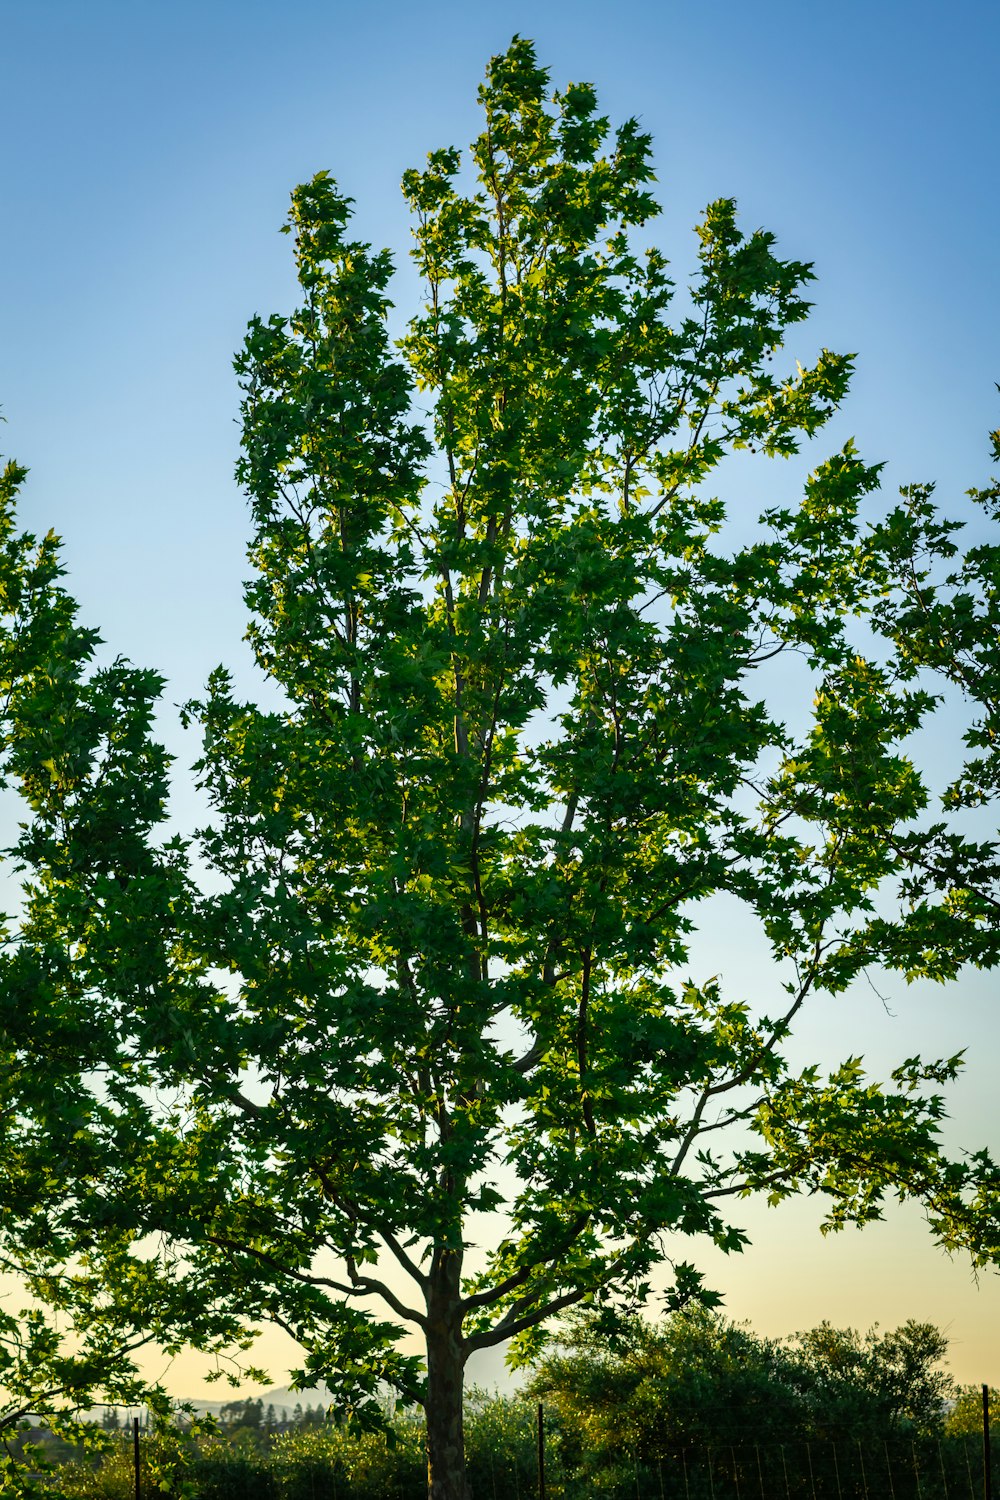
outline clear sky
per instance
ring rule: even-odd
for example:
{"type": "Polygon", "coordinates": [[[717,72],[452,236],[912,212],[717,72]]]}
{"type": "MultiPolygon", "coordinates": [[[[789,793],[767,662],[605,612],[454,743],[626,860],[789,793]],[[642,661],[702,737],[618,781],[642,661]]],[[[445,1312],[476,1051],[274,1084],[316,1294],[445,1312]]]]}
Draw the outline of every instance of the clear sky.
{"type": "MultiPolygon", "coordinates": [[[[853,433],[865,458],[886,460],[886,485],[935,478],[945,498],[987,478],[987,431],[1000,422],[1000,196],[997,192],[996,64],[1000,49],[1000,7],[992,0],[845,0],[833,7],[788,0],[637,0],[511,3],[303,0],[0,0],[0,181],[4,214],[0,245],[0,450],[32,467],[22,517],[63,533],[72,588],[113,649],[167,674],[169,703],[191,696],[217,662],[240,660],[246,510],[232,478],[238,435],[232,357],[250,315],[287,309],[293,292],[288,241],[277,234],[292,186],[325,167],[357,201],[357,233],[405,255],[409,232],[398,179],[432,147],[466,143],[477,130],[475,91],[487,60],[517,32],[533,37],[556,82],[593,80],[613,121],[635,113],[654,135],[663,218],[650,231],[682,272],[693,257],[691,226],[710,198],[736,196],[746,225],[775,230],[783,253],[816,262],[815,313],[791,351],[806,361],[820,344],[860,354],[853,396],[817,446],[831,452],[853,433]]],[[[892,1212],[884,1225],[821,1241],[816,1204],[805,1201],[772,1213],[746,1209],[755,1247],[711,1270],[732,1314],[776,1335],[819,1322],[890,1327],[910,1316],[934,1320],[953,1337],[953,1369],[962,1380],[1000,1382],[1000,1284],[933,1250],[916,1211],[892,1212]]],[[[887,1065],[919,1048],[938,1056],[969,1046],[969,1074],[954,1096],[951,1145],[1000,1144],[996,1107],[997,981],[978,976],[951,991],[892,989],[887,1010],[872,992],[858,993],[810,1021],[803,1046],[830,1061],[850,1050],[887,1065]]],[[[753,971],[758,959],[728,923],[729,946],[712,960],[724,972],[753,971]]],[[[170,1377],[175,1389],[197,1395],[195,1366],[180,1363],[170,1377]]],[[[286,1378],[275,1348],[274,1380],[286,1378]]]]}

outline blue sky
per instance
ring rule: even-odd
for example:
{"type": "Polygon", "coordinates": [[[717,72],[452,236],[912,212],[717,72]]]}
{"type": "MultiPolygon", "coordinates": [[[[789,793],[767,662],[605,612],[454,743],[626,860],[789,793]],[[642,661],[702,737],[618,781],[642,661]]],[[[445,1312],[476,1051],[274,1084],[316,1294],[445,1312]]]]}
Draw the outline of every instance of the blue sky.
{"type": "MultiPolygon", "coordinates": [[[[357,233],[406,255],[408,227],[398,179],[432,147],[466,143],[478,127],[474,92],[487,60],[517,32],[533,37],[555,83],[591,79],[614,122],[634,113],[654,136],[663,218],[648,230],[683,272],[693,257],[692,225],[709,199],[736,196],[746,226],[773,229],[785,254],[816,262],[815,314],[790,347],[805,363],[820,345],[859,351],[853,396],[817,446],[826,453],[854,434],[865,458],[886,460],[886,485],[935,478],[944,499],[987,477],[987,431],[1000,423],[996,59],[1000,52],[1000,7],[992,3],[720,3],[620,0],[615,4],[357,4],[190,0],[0,0],[4,72],[0,119],[3,226],[0,242],[0,449],[32,467],[22,517],[63,534],[73,590],[112,648],[167,674],[169,703],[196,693],[215,662],[239,660],[246,509],[233,480],[238,396],[230,362],[249,317],[291,305],[289,242],[277,234],[292,186],[325,167],[357,201],[357,233]]],[[[716,1273],[733,1312],[776,1334],[819,1321],[893,1324],[912,1314],[951,1327],[957,1373],[1000,1385],[1000,1297],[995,1277],[974,1289],[966,1268],[933,1252],[913,1211],[864,1233],[821,1242],[808,1202],[768,1216],[751,1211],[758,1248],[716,1273]]],[[[969,1079],[956,1094],[954,1131],[970,1146],[996,1130],[991,1078],[997,1043],[993,981],[977,980],[946,1001],[936,990],[892,997],[892,1016],[869,994],[816,1021],[807,1039],[824,1048],[865,1047],[886,1060],[922,1045],[937,1055],[970,1043],[969,1079]]]]}

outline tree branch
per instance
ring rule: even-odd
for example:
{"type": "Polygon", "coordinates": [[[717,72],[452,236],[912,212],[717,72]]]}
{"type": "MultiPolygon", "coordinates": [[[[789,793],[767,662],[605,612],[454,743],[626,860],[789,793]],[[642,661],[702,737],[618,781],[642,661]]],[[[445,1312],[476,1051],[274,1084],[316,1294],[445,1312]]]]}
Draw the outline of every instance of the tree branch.
{"type": "Polygon", "coordinates": [[[469,1353],[475,1350],[494,1346],[539,1323],[549,1316],[559,1312],[580,1301],[587,1293],[590,1288],[578,1288],[537,1307],[531,1312],[510,1322],[503,1321],[492,1329],[473,1335],[466,1339],[466,1348],[469,1353]]]}

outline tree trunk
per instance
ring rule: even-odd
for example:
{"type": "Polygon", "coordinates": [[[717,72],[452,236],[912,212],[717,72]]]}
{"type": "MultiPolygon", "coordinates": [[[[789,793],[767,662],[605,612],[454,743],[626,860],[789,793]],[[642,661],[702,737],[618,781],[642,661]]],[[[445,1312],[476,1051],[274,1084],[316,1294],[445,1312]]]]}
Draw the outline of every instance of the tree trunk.
{"type": "Polygon", "coordinates": [[[465,1463],[463,1420],[464,1351],[461,1327],[458,1257],[445,1253],[432,1274],[432,1287],[428,1297],[426,1430],[429,1500],[469,1500],[465,1463]]]}

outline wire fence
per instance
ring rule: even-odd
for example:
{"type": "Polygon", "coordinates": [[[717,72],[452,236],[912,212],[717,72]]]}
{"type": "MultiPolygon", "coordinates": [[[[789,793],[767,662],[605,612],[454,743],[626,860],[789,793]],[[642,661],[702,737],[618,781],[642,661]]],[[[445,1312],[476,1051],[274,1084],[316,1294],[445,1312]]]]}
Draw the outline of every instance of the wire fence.
{"type": "MultiPolygon", "coordinates": [[[[696,1445],[665,1449],[657,1456],[589,1451],[576,1434],[553,1429],[545,1435],[544,1491],[540,1482],[537,1428],[529,1411],[507,1412],[501,1428],[472,1425],[467,1446],[467,1468],[471,1500],[984,1500],[983,1439],[973,1434],[926,1438],[849,1439],[696,1445]]],[[[427,1500],[422,1428],[416,1422],[399,1424],[391,1442],[375,1433],[351,1440],[329,1429],[312,1433],[306,1441],[280,1442],[267,1452],[224,1443],[196,1447],[184,1468],[183,1485],[171,1484],[200,1500],[427,1500]]],[[[132,1447],[123,1441],[120,1451],[63,1491],[72,1500],[133,1500],[132,1447]]],[[[157,1482],[154,1439],[143,1461],[142,1500],[153,1500],[165,1493],[157,1482]]]]}
{"type": "MultiPolygon", "coordinates": [[[[602,1500],[984,1500],[983,1443],[970,1436],[940,1440],[822,1441],[689,1447],[653,1462],[623,1459],[612,1468],[566,1476],[562,1495],[568,1500],[587,1493],[602,1500]]],[[[507,1500],[513,1491],[495,1491],[496,1500],[507,1500]]],[[[549,1500],[556,1500],[557,1488],[549,1485],[549,1500]]],[[[486,1490],[484,1500],[492,1500],[492,1491],[486,1490]]]]}

